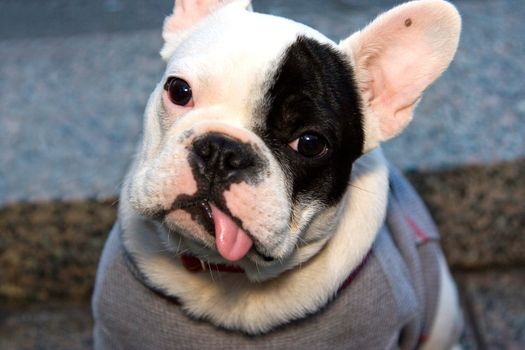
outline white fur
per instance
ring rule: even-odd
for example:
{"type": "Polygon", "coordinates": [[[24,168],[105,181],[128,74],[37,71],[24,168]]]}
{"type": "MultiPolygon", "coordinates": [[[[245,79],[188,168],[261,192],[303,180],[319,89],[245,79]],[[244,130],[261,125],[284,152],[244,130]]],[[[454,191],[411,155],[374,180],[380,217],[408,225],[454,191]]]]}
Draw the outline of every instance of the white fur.
{"type": "Polygon", "coordinates": [[[163,30],[163,36],[165,44],[160,53],[162,58],[166,61],[169,59],[178,46],[195,27],[214,11],[222,7],[227,6],[252,11],[251,0],[177,0],[175,3],[173,14],[165,19],[163,30]]]}
{"type": "MultiPolygon", "coordinates": [[[[263,282],[251,283],[245,275],[228,273],[196,274],[188,272],[177,259],[164,250],[160,240],[154,239],[156,227],[136,214],[129,204],[124,191],[119,212],[122,224],[124,244],[135,259],[140,269],[156,287],[179,299],[184,309],[193,316],[208,319],[215,324],[230,329],[236,329],[254,334],[263,332],[294,319],[300,318],[319,309],[331,298],[348,275],[358,265],[369,250],[384,219],[386,208],[388,189],[388,172],[382,152],[378,149],[357,160],[348,192],[340,206],[340,211],[337,219],[338,225],[336,232],[323,249],[304,266],[286,272],[273,279],[263,282]]],[[[295,251],[292,259],[304,261],[302,248],[308,251],[306,255],[312,255],[312,246],[308,245],[295,251]]],[[[323,246],[317,246],[317,251],[323,246]]]]}

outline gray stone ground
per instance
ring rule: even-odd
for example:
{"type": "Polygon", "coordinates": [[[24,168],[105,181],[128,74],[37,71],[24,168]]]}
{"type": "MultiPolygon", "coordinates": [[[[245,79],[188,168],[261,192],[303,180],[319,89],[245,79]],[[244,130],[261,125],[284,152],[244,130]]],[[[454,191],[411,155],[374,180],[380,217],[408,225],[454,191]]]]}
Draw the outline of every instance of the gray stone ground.
{"type": "MultiPolygon", "coordinates": [[[[161,21],[170,8],[170,1],[123,1],[115,0],[79,1],[54,0],[45,5],[41,0],[0,2],[0,149],[0,204],[24,200],[105,198],[115,196],[140,134],[142,113],[148,96],[162,74],[162,63],[157,53],[161,45],[160,32],[161,21]]],[[[404,134],[385,147],[390,158],[404,169],[433,169],[475,163],[490,163],[522,157],[525,153],[525,87],[523,80],[525,68],[525,2],[517,0],[484,1],[478,0],[456,1],[463,16],[464,30],[457,58],[448,71],[428,92],[419,106],[415,120],[404,134]]],[[[378,13],[392,5],[395,1],[287,1],[267,0],[254,2],[256,9],[290,17],[310,24],[335,39],[342,38],[363,26],[378,13]]]]}
{"type": "MultiPolygon", "coordinates": [[[[163,17],[170,11],[171,1],[107,0],[0,0],[0,164],[0,206],[23,201],[111,198],[115,196],[140,134],[142,113],[148,96],[162,74],[162,63],[157,53],[161,45],[160,28],[163,17]]],[[[434,171],[477,164],[494,166],[505,160],[512,162],[525,156],[525,0],[461,0],[454,2],[462,13],[464,31],[456,60],[440,81],[430,88],[419,107],[414,121],[404,134],[385,147],[387,155],[404,170],[434,171]]],[[[470,323],[463,343],[467,349],[525,349],[525,270],[519,269],[470,272],[461,271],[456,274],[470,323]]],[[[89,334],[91,322],[87,305],[60,303],[24,307],[0,305],[0,349],[87,349],[91,346],[89,334]]],[[[353,0],[309,1],[302,0],[254,0],[256,10],[287,16],[311,25],[337,40],[362,27],[378,13],[399,2],[388,0],[361,1],[353,0]]]]}

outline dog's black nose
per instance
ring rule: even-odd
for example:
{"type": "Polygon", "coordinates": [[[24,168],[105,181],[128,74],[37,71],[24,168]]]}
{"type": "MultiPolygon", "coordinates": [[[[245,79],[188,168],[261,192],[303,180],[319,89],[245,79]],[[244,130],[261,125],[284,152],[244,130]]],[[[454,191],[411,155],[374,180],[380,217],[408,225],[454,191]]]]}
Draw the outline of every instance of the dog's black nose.
{"type": "Polygon", "coordinates": [[[210,133],[196,139],[193,143],[193,153],[195,157],[196,164],[201,175],[205,176],[208,180],[212,180],[226,182],[234,178],[235,176],[244,172],[255,165],[255,154],[251,145],[240,142],[225,135],[217,133],[210,133]]]}

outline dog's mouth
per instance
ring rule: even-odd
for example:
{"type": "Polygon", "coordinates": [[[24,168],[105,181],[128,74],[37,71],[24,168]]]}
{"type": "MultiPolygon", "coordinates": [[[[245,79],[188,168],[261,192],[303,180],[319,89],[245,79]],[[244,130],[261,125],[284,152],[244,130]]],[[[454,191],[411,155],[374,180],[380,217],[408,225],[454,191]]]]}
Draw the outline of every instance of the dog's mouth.
{"type": "Polygon", "coordinates": [[[253,244],[253,241],[246,231],[241,228],[231,217],[213,205],[209,205],[214,223],[215,235],[215,241],[216,247],[221,256],[230,261],[236,261],[241,259],[247,255],[253,244]]]}
{"type": "MultiPolygon", "coordinates": [[[[170,210],[183,210],[189,213],[193,221],[197,222],[205,228],[206,232],[215,237],[215,245],[218,252],[224,259],[231,261],[237,261],[247,256],[254,244],[254,240],[247,231],[243,229],[239,223],[231,216],[220,209],[214,204],[206,199],[194,199],[187,201],[180,201],[173,206],[170,210]]],[[[262,257],[264,261],[271,261],[273,259],[261,254],[254,249],[256,253],[262,257]]]]}

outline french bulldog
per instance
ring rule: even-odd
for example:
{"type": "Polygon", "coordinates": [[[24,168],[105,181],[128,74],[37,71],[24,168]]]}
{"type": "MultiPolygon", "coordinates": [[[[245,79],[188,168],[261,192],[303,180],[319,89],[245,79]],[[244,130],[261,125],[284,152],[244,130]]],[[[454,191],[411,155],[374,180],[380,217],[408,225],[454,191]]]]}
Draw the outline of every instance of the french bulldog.
{"type": "Polygon", "coordinates": [[[400,174],[384,159],[380,145],[405,129],[424,90],[447,68],[457,49],[462,22],[454,6],[442,0],[416,0],[395,7],[338,44],[312,28],[287,19],[253,12],[249,0],[176,0],[173,13],[164,22],[162,56],[168,67],[151,95],[145,111],[142,142],[122,188],[117,221],[106,244],[99,267],[93,301],[95,348],[100,349],[415,349],[445,349],[457,346],[462,320],[456,289],[438,244],[438,233],[418,196],[400,174]]]}

